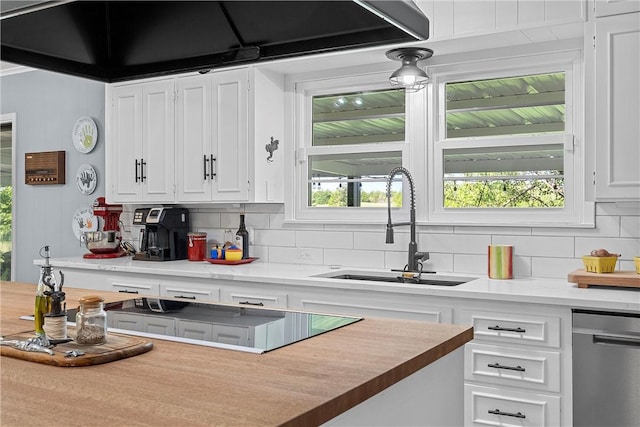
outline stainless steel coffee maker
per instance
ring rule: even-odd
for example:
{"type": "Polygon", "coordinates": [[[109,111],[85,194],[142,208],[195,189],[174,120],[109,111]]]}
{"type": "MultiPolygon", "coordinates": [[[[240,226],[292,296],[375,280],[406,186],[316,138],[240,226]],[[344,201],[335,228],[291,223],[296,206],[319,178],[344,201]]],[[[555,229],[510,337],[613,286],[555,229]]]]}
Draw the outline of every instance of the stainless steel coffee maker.
{"type": "Polygon", "coordinates": [[[133,260],[156,261],[164,261],[181,260],[187,258],[187,234],[189,230],[189,212],[187,208],[169,207],[154,207],[135,209],[133,223],[135,225],[145,225],[140,231],[139,251],[135,253],[133,260]]]}

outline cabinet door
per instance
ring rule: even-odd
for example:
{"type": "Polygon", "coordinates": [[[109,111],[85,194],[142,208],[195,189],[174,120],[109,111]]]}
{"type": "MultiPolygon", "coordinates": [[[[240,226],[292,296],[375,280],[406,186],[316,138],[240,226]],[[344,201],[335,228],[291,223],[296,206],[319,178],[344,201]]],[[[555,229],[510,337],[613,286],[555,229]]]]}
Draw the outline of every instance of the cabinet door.
{"type": "Polygon", "coordinates": [[[176,327],[175,325],[176,321],[174,318],[153,316],[142,316],[142,332],[160,335],[171,336],[175,336],[176,332],[176,327]]]}
{"type": "Polygon", "coordinates": [[[596,194],[596,200],[640,200],[640,169],[637,164],[640,154],[640,88],[640,13],[629,14],[597,19],[596,26],[596,194]]]}
{"type": "Polygon", "coordinates": [[[595,0],[595,16],[597,17],[608,16],[617,14],[621,14],[640,11],[640,1],[636,0],[595,0]]]}
{"type": "Polygon", "coordinates": [[[143,332],[143,325],[142,316],[135,314],[119,312],[113,312],[109,311],[107,317],[108,321],[108,325],[110,328],[123,329],[121,330],[143,332]]]}
{"type": "Polygon", "coordinates": [[[144,83],[143,88],[143,141],[141,177],[143,184],[143,200],[151,202],[175,202],[174,182],[175,178],[175,143],[174,84],[173,79],[150,83],[144,83]]]}
{"type": "Polygon", "coordinates": [[[108,202],[135,202],[140,200],[142,193],[142,184],[140,180],[138,163],[142,155],[142,85],[130,85],[112,88],[109,142],[106,146],[107,159],[106,188],[108,202]]]}
{"type": "Polygon", "coordinates": [[[213,177],[211,176],[213,155],[211,134],[212,130],[212,78],[209,74],[200,76],[180,78],[177,82],[177,139],[176,143],[178,148],[176,155],[177,162],[177,196],[179,201],[210,201],[213,182],[213,177]]]}
{"type": "Polygon", "coordinates": [[[250,337],[251,333],[251,328],[247,326],[234,326],[230,325],[212,324],[212,335],[213,341],[225,344],[244,346],[251,346],[251,341],[250,337]]]}
{"type": "Polygon", "coordinates": [[[247,69],[213,73],[213,112],[214,116],[212,137],[213,155],[213,177],[214,181],[212,197],[212,201],[248,201],[248,123],[247,119],[248,97],[247,87],[248,73],[247,69]]]}
{"type": "Polygon", "coordinates": [[[176,319],[177,336],[180,337],[204,341],[212,341],[212,335],[213,327],[212,323],[192,321],[180,319],[176,319]]]}

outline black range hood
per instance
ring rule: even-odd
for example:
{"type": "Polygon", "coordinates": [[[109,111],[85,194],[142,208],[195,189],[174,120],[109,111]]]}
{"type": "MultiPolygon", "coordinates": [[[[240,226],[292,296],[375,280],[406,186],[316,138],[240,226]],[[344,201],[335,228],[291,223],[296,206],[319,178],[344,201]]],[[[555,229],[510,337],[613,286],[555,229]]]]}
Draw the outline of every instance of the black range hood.
{"type": "Polygon", "coordinates": [[[93,1],[21,2],[3,0],[0,27],[0,60],[106,82],[115,82],[192,71],[197,71],[297,56],[423,40],[428,39],[429,21],[412,1],[365,1],[361,0],[297,1],[93,1]]]}

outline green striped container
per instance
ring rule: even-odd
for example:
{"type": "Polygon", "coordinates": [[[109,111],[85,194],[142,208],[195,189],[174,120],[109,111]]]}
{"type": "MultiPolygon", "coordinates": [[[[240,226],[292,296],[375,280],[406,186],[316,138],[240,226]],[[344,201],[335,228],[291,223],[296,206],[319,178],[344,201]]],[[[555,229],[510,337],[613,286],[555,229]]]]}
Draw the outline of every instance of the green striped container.
{"type": "Polygon", "coordinates": [[[488,245],[488,277],[494,279],[513,279],[513,246],[509,245],[488,245]]]}

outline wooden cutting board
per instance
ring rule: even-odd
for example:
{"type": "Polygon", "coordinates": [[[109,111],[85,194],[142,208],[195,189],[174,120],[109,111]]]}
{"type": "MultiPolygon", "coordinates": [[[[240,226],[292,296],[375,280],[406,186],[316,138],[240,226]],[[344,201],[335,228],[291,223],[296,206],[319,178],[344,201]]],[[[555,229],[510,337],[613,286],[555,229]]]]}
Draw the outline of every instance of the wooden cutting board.
{"type": "MultiPolygon", "coordinates": [[[[90,346],[77,344],[73,341],[57,345],[52,348],[54,355],[38,352],[29,352],[6,346],[0,346],[0,355],[6,356],[44,364],[66,367],[86,366],[106,363],[141,354],[150,351],[153,347],[153,343],[140,337],[109,333],[107,339],[107,343],[102,345],[90,346]],[[65,351],[79,350],[86,354],[76,357],[65,357],[65,351]]],[[[26,340],[35,336],[33,331],[30,331],[4,337],[5,340],[26,340]]],[[[70,327],[68,333],[69,338],[75,338],[75,330],[70,327]]]]}
{"type": "Polygon", "coordinates": [[[579,288],[586,288],[590,286],[608,286],[617,287],[640,288],[640,274],[638,274],[634,271],[617,271],[610,273],[597,273],[587,272],[583,269],[574,271],[568,274],[568,281],[572,283],[577,283],[579,288]]]}

